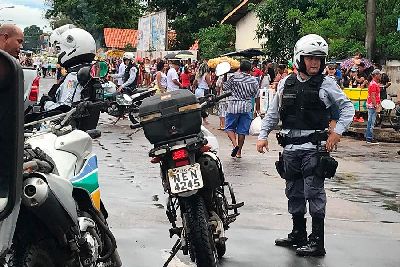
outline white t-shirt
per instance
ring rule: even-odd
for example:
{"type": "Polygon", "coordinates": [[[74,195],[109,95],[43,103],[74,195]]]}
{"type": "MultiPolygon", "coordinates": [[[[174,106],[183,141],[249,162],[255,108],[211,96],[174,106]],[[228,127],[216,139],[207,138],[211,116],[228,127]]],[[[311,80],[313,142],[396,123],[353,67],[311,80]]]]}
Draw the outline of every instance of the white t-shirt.
{"type": "Polygon", "coordinates": [[[170,68],[168,71],[167,76],[167,91],[172,91],[179,90],[179,86],[174,83],[173,80],[177,80],[179,83],[179,77],[176,70],[174,68],[170,68]]]}

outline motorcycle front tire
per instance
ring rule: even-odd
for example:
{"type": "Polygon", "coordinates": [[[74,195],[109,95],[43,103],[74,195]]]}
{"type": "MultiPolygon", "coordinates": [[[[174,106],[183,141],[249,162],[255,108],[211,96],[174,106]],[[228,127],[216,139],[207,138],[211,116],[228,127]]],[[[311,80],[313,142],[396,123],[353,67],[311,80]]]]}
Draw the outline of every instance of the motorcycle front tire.
{"type": "Polygon", "coordinates": [[[8,267],[57,267],[66,265],[56,260],[56,256],[54,251],[49,248],[45,241],[41,242],[36,244],[29,242],[16,244],[14,248],[13,253],[8,263],[8,267]]]}
{"type": "Polygon", "coordinates": [[[187,217],[187,227],[189,228],[188,235],[190,245],[193,252],[197,267],[218,267],[218,261],[215,247],[210,230],[207,210],[204,201],[202,197],[196,195],[186,200],[188,201],[185,206],[187,217]]]}

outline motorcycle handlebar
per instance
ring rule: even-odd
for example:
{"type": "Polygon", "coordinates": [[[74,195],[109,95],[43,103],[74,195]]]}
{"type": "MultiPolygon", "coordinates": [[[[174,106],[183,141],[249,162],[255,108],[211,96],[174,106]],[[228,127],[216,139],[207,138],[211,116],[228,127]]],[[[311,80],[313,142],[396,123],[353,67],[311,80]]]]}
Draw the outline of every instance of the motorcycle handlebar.
{"type": "Polygon", "coordinates": [[[211,95],[207,95],[202,99],[205,99],[203,103],[199,106],[202,108],[208,108],[213,106],[221,100],[232,95],[232,92],[228,92],[226,93],[216,97],[215,95],[209,94],[211,95]]]}
{"type": "Polygon", "coordinates": [[[228,92],[226,93],[225,93],[215,98],[215,101],[218,102],[223,99],[228,97],[232,95],[232,92],[228,92]]]}

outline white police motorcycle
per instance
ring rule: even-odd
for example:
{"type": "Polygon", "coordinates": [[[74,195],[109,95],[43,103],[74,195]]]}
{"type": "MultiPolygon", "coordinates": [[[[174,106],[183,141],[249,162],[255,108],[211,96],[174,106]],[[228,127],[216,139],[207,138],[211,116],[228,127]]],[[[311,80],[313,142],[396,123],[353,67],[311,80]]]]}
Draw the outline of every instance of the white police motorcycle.
{"type": "Polygon", "coordinates": [[[6,70],[7,82],[3,82],[0,74],[0,91],[2,104],[0,114],[8,116],[0,116],[1,124],[6,128],[0,133],[1,161],[0,166],[3,170],[0,179],[1,186],[0,199],[0,266],[7,266],[42,267],[54,267],[58,266],[77,267],[122,266],[116,247],[116,241],[106,223],[107,211],[101,202],[96,155],[92,153],[92,138],[86,133],[79,130],[73,130],[69,122],[84,107],[85,103],[64,114],[42,120],[35,123],[47,123],[47,129],[29,133],[23,136],[22,98],[19,82],[23,80],[19,65],[12,59],[0,51],[0,69],[6,70]]]}

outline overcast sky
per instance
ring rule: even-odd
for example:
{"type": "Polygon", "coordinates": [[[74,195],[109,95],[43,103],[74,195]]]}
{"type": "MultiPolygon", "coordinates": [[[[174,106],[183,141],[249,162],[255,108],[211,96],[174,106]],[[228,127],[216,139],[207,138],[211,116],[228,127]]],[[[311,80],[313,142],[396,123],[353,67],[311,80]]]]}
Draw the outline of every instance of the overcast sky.
{"type": "Polygon", "coordinates": [[[0,23],[10,23],[18,25],[22,29],[28,26],[33,25],[37,25],[46,32],[51,30],[48,20],[44,19],[44,15],[45,11],[49,7],[45,5],[45,0],[0,0],[0,23]],[[14,8],[2,8],[4,7],[8,7],[10,6],[14,6],[14,8]]]}

